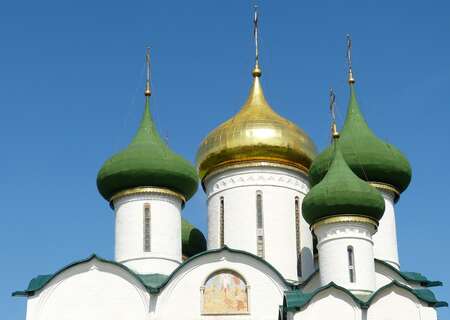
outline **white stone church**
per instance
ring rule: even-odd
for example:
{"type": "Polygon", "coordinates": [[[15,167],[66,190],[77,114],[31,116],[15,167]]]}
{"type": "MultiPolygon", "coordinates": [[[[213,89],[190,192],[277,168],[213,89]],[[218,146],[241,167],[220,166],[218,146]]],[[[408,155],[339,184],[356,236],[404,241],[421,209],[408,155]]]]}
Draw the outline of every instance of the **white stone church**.
{"type": "Polygon", "coordinates": [[[399,263],[396,230],[395,205],[411,180],[411,168],[407,159],[398,149],[376,137],[367,124],[356,99],[355,84],[350,63],[349,74],[350,95],[346,120],[339,134],[333,121],[331,146],[317,156],[313,142],[303,130],[274,111],[264,96],[260,81],[262,73],[257,60],[252,74],[253,81],[248,98],[239,112],[210,133],[201,144],[197,154],[197,170],[187,161],[172,151],[158,134],[150,112],[150,83],[147,75],[144,115],[135,137],[127,147],[106,161],[97,176],[98,191],[115,213],[115,259],[110,260],[94,255],[72,263],[52,273],[33,278],[26,289],[12,294],[27,298],[26,320],[172,320],[176,319],[287,320],[351,319],[356,320],[437,320],[436,308],[448,305],[435,297],[430,288],[443,283],[428,279],[420,273],[403,271],[399,263]],[[183,205],[195,194],[199,184],[207,197],[208,232],[207,236],[182,218],[183,205]]]}

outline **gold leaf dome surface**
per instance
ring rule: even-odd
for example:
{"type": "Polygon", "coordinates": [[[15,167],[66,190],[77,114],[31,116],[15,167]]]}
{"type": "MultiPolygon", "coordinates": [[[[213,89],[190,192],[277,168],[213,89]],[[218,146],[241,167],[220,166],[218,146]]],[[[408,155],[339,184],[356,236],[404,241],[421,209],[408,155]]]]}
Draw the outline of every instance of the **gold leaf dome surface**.
{"type": "Polygon", "coordinates": [[[204,139],[199,148],[196,159],[199,173],[201,179],[217,169],[231,165],[254,162],[270,162],[290,166],[307,172],[316,153],[315,145],[306,133],[293,123],[277,114],[270,106],[264,96],[259,77],[260,73],[254,73],[254,82],[246,102],[238,113],[215,129],[204,139]]]}

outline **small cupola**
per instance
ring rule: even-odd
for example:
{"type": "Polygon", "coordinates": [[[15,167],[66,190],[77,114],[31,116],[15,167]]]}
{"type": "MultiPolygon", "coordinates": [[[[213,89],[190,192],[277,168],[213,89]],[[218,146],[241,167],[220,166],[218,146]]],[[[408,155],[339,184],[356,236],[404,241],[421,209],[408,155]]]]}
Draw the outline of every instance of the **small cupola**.
{"type": "Polygon", "coordinates": [[[358,217],[371,220],[376,225],[384,213],[385,206],[384,201],[380,193],[373,187],[358,177],[350,168],[346,162],[340,149],[339,144],[335,142],[331,145],[332,155],[331,164],[324,178],[311,189],[304,199],[302,205],[303,218],[312,226],[320,221],[334,217],[347,217],[351,219],[358,217]]]}
{"type": "Polygon", "coordinates": [[[196,191],[198,186],[198,178],[195,168],[186,160],[171,150],[159,135],[151,115],[150,108],[150,98],[151,94],[149,78],[148,75],[145,93],[145,104],[144,111],[141,122],[136,134],[130,144],[125,149],[114,155],[104,163],[99,172],[97,178],[97,186],[100,193],[107,201],[111,201],[114,196],[123,191],[135,188],[144,187],[162,188],[178,194],[186,201],[192,197],[196,191]]]}
{"type": "MultiPolygon", "coordinates": [[[[337,144],[346,162],[356,175],[375,186],[382,188],[383,186],[395,192],[397,196],[407,188],[411,180],[412,171],[409,163],[406,157],[394,146],[378,138],[369,127],[363,116],[356,98],[355,81],[351,67],[350,61],[349,76],[350,97],[346,119],[337,144]]],[[[315,185],[320,182],[328,171],[334,153],[331,146],[317,156],[309,171],[309,178],[312,185],[315,185]]]]}

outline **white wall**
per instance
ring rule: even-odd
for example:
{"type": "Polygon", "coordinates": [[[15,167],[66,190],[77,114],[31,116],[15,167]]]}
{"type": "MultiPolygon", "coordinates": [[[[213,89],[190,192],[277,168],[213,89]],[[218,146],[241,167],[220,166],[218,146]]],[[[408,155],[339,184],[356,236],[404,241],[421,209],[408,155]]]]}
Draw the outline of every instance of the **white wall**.
{"type": "Polygon", "coordinates": [[[312,236],[308,226],[301,213],[301,203],[309,188],[306,176],[297,171],[279,167],[259,166],[226,170],[209,176],[204,183],[208,200],[208,249],[219,248],[220,226],[219,222],[220,198],[224,196],[224,243],[232,248],[244,250],[257,255],[256,200],[256,192],[261,190],[263,197],[264,243],[264,258],[273,265],[288,279],[297,280],[297,258],[295,212],[295,196],[299,197],[299,205],[301,233],[302,273],[304,279],[313,272],[312,236]]]}
{"type": "Polygon", "coordinates": [[[392,290],[387,290],[376,298],[371,305],[367,312],[367,320],[377,320],[381,319],[386,320],[433,320],[437,319],[436,312],[433,308],[428,307],[422,304],[415,296],[403,289],[393,287],[392,290]]]}
{"type": "MultiPolygon", "coordinates": [[[[361,310],[357,304],[346,294],[335,289],[329,289],[318,294],[312,299],[310,303],[301,310],[295,313],[293,317],[294,320],[315,320],[324,319],[361,320],[361,310]]],[[[383,319],[382,317],[377,320],[383,319]]]]}
{"type": "Polygon", "coordinates": [[[283,302],[283,293],[287,288],[280,277],[266,265],[252,257],[224,250],[218,253],[214,253],[199,257],[181,269],[164,289],[158,298],[156,309],[156,319],[163,320],[181,319],[186,320],[211,319],[222,319],[233,320],[237,319],[272,320],[278,320],[278,308],[283,302]],[[210,274],[223,269],[235,271],[243,277],[249,287],[249,315],[227,315],[221,316],[201,315],[201,288],[210,274]]]}
{"type": "Polygon", "coordinates": [[[354,222],[341,222],[318,225],[314,230],[318,238],[319,265],[321,285],[326,285],[331,282],[333,282],[350,290],[356,294],[369,294],[375,290],[375,272],[373,250],[373,245],[371,236],[375,230],[371,224],[354,222]],[[355,282],[350,282],[349,271],[348,246],[352,246],[354,254],[355,278],[355,282]]]}
{"type": "Polygon", "coordinates": [[[95,260],[90,261],[73,267],[59,275],[34,296],[28,299],[27,308],[27,320],[95,320],[104,319],[113,320],[146,319],[150,298],[142,285],[138,282],[127,272],[118,267],[95,260]]]}
{"type": "Polygon", "coordinates": [[[396,268],[400,270],[398,251],[397,239],[396,222],[394,204],[394,193],[383,189],[379,189],[385,201],[385,209],[384,214],[379,223],[378,229],[376,233],[373,237],[374,247],[374,254],[375,258],[385,261],[389,263],[396,268]]]}
{"type": "Polygon", "coordinates": [[[376,289],[378,289],[390,283],[395,280],[396,281],[402,284],[410,287],[415,289],[418,288],[423,288],[418,283],[410,282],[407,281],[403,278],[397,273],[391,269],[384,265],[379,262],[375,261],[376,283],[376,289]]]}
{"type": "Polygon", "coordinates": [[[182,204],[180,199],[171,195],[152,193],[141,193],[125,196],[114,200],[115,216],[115,259],[138,273],[156,273],[169,274],[180,264],[182,255],[181,246],[181,210],[182,204]],[[151,220],[150,226],[151,252],[144,252],[144,205],[150,204],[150,212],[151,220]]]}

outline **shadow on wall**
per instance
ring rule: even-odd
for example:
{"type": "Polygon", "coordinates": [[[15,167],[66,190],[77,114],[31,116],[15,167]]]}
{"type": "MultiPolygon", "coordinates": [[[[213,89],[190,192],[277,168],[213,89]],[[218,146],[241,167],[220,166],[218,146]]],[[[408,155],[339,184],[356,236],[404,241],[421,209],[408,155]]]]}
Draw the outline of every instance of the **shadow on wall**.
{"type": "MultiPolygon", "coordinates": [[[[304,247],[303,249],[302,247],[301,255],[302,261],[314,261],[314,255],[310,248],[304,247]]],[[[301,275],[304,276],[306,275],[301,275]]]]}

